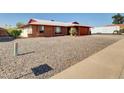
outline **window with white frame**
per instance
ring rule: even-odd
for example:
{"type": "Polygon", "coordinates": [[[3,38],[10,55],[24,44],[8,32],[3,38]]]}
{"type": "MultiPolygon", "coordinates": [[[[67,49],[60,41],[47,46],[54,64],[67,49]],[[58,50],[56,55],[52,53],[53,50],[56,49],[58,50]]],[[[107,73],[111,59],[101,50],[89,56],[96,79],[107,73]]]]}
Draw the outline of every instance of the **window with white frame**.
{"type": "Polygon", "coordinates": [[[40,33],[44,32],[45,28],[44,26],[40,26],[40,32],[39,30],[40,33]]]}
{"type": "Polygon", "coordinates": [[[56,27],[55,32],[57,33],[61,33],[61,27],[56,27]]]}

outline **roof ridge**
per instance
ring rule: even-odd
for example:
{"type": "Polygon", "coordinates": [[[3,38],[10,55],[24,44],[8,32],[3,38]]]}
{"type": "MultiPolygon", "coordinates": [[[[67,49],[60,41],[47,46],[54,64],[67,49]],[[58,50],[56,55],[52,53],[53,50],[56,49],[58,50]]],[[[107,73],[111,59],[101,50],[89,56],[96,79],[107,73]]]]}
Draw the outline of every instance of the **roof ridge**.
{"type": "Polygon", "coordinates": [[[67,23],[69,22],[64,22],[53,20],[55,21],[49,20],[40,19],[34,18],[30,18],[37,21],[45,21],[49,22],[47,21],[52,22],[59,22],[63,23],[67,23]]]}

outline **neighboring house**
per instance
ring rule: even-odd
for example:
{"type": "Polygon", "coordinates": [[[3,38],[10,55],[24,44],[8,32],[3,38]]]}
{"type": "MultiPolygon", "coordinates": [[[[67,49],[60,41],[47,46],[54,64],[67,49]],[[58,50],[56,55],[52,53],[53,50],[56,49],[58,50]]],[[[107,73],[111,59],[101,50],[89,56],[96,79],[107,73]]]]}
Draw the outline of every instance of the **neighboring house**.
{"type": "Polygon", "coordinates": [[[70,23],[59,22],[52,20],[50,21],[46,20],[30,19],[28,23],[28,24],[25,25],[21,27],[22,30],[21,37],[47,37],[58,36],[69,35],[69,30],[72,28],[76,28],[77,30],[77,35],[89,35],[90,33],[90,28],[89,26],[85,26],[81,25],[80,24],[76,22],[70,23]]]}
{"type": "Polygon", "coordinates": [[[9,36],[9,35],[6,29],[0,27],[0,37],[9,36]]]}
{"type": "Polygon", "coordinates": [[[107,34],[111,34],[116,30],[118,30],[119,32],[119,30],[124,28],[124,24],[112,24],[114,25],[110,25],[99,27],[95,27],[91,28],[92,35],[93,34],[98,34],[102,33],[107,34]]]}

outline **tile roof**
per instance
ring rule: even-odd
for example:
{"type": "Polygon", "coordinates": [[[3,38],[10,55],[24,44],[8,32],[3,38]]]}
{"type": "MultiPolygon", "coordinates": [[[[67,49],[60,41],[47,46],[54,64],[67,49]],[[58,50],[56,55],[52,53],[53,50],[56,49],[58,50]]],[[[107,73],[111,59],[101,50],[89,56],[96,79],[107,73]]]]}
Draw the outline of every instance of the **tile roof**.
{"type": "Polygon", "coordinates": [[[4,28],[0,27],[0,31],[2,30],[6,30],[4,28]]]}
{"type": "MultiPolygon", "coordinates": [[[[83,26],[85,25],[75,24],[73,23],[75,22],[71,22],[65,23],[67,22],[62,22],[50,20],[44,20],[34,19],[30,19],[29,24],[36,25],[48,25],[61,26],[83,26]],[[31,21],[32,20],[34,21],[31,21]]],[[[89,26],[84,26],[87,27],[91,27],[89,26]]]]}

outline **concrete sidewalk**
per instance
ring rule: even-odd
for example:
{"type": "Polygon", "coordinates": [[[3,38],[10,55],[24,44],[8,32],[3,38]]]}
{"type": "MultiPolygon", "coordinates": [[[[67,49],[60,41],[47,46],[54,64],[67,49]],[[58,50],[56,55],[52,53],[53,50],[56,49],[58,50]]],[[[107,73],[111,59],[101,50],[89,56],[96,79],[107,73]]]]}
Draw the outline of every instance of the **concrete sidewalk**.
{"type": "Polygon", "coordinates": [[[124,39],[121,40],[111,45],[99,52],[78,63],[63,71],[52,77],[50,78],[55,79],[84,79],[82,78],[87,79],[107,79],[112,78],[110,79],[114,78],[112,79],[124,78],[124,70],[123,72],[124,66],[124,39]]]}

